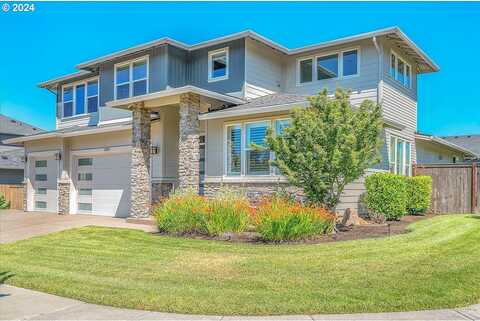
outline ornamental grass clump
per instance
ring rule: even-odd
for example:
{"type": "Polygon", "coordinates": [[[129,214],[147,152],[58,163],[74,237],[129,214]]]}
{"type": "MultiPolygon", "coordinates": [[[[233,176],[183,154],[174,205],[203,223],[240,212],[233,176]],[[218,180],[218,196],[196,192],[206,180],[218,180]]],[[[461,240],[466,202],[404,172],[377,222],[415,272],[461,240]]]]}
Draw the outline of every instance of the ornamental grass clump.
{"type": "Polygon", "coordinates": [[[157,219],[159,231],[177,235],[193,234],[213,236],[217,236],[223,233],[232,232],[237,233],[245,231],[251,223],[250,206],[247,198],[240,194],[227,191],[222,191],[214,198],[210,199],[199,195],[193,190],[188,190],[184,191],[178,191],[166,200],[155,209],[154,213],[157,219]]]}
{"type": "Polygon", "coordinates": [[[250,214],[251,208],[248,199],[243,195],[229,191],[224,191],[219,193],[215,198],[208,200],[207,209],[202,222],[204,232],[211,236],[217,236],[226,232],[233,232],[238,233],[246,230],[250,223],[250,214]]]}
{"type": "Polygon", "coordinates": [[[257,231],[265,241],[271,241],[276,242],[298,240],[303,239],[317,235],[332,233],[335,222],[335,215],[324,208],[312,205],[308,206],[293,202],[284,198],[274,197],[264,199],[259,203],[254,216],[254,220],[257,231]]]}
{"type": "Polygon", "coordinates": [[[192,190],[185,190],[183,191],[177,191],[167,199],[154,210],[154,213],[157,219],[157,223],[160,231],[177,235],[203,233],[203,226],[204,216],[208,208],[208,204],[205,198],[199,195],[192,190]]]}

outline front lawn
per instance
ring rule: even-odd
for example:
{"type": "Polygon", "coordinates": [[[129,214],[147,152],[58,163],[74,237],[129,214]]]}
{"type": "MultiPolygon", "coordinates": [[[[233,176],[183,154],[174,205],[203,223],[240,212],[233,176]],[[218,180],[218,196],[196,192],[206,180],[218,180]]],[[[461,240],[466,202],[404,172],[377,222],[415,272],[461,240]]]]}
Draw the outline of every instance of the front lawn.
{"type": "Polygon", "coordinates": [[[413,223],[411,233],[383,239],[373,239],[311,245],[264,245],[236,244],[152,235],[140,231],[110,228],[88,227],[71,230],[0,246],[0,273],[10,272],[14,274],[6,283],[94,303],[122,307],[171,312],[203,314],[226,314],[233,315],[343,313],[416,310],[464,306],[480,302],[480,217],[471,215],[448,215],[413,223]]]}

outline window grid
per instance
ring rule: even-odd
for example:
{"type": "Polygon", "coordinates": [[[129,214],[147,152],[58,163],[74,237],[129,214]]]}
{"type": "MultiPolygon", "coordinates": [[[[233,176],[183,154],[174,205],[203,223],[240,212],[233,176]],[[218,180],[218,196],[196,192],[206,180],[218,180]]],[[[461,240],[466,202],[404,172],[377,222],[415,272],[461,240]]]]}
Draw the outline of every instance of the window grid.
{"type": "Polygon", "coordinates": [[[330,79],[340,79],[352,77],[359,75],[360,53],[359,47],[352,49],[348,49],[338,52],[334,52],[308,57],[301,58],[297,60],[297,85],[301,85],[314,82],[330,79]],[[318,63],[323,62],[323,65],[318,63]],[[354,66],[350,64],[356,64],[354,66]]]}
{"type": "Polygon", "coordinates": [[[259,144],[262,136],[268,128],[272,128],[274,135],[278,135],[290,126],[291,121],[287,118],[275,118],[271,119],[256,120],[230,124],[225,125],[224,144],[225,148],[224,165],[224,175],[229,176],[277,176],[281,174],[278,169],[270,165],[270,161],[274,159],[275,156],[273,152],[267,149],[258,151],[251,147],[251,142],[260,147],[265,144],[259,144]],[[250,131],[251,134],[249,138],[249,128],[255,128],[254,132],[250,131]],[[232,161],[235,156],[235,166],[232,166],[232,161]],[[266,154],[268,155],[267,163],[265,163],[266,154]],[[249,160],[253,160],[253,164],[249,164],[249,160]],[[232,149],[233,145],[237,146],[232,149]],[[235,154],[231,153],[235,150],[235,154]]]}
{"type": "Polygon", "coordinates": [[[97,77],[96,79],[87,79],[87,80],[67,85],[62,87],[62,118],[65,118],[97,112],[99,103],[98,92],[99,81],[97,77]]]}
{"type": "Polygon", "coordinates": [[[412,88],[412,71],[411,67],[407,62],[392,51],[390,55],[390,63],[389,74],[392,78],[400,83],[407,88],[412,88]]]}
{"type": "Polygon", "coordinates": [[[117,64],[114,66],[115,74],[114,76],[115,80],[115,99],[124,99],[146,94],[150,91],[148,89],[149,83],[149,56],[123,63],[117,64]],[[118,79],[125,77],[121,75],[122,71],[126,75],[126,79],[118,79]],[[140,86],[144,84],[143,88],[140,86]]]}
{"type": "Polygon", "coordinates": [[[411,161],[411,143],[405,140],[395,136],[391,135],[390,138],[389,163],[389,169],[391,173],[408,176],[411,176],[411,168],[412,170],[411,161]]]}

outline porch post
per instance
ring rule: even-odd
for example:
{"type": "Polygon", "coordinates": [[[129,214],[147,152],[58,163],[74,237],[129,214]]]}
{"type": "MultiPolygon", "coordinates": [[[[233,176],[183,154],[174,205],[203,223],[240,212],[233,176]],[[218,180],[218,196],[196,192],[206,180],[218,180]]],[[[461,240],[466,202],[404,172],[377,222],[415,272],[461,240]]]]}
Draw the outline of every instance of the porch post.
{"type": "Polygon", "coordinates": [[[188,93],[180,95],[179,120],[179,157],[178,170],[179,188],[188,188],[198,192],[199,190],[199,162],[200,158],[199,139],[200,126],[198,117],[200,109],[200,96],[197,94],[188,93]]]}
{"type": "Polygon", "coordinates": [[[151,192],[150,169],[150,146],[151,142],[150,125],[150,112],[144,108],[144,103],[137,103],[130,106],[132,113],[132,138],[131,161],[131,211],[130,215],[134,217],[148,217],[150,214],[150,198],[151,192]]]}

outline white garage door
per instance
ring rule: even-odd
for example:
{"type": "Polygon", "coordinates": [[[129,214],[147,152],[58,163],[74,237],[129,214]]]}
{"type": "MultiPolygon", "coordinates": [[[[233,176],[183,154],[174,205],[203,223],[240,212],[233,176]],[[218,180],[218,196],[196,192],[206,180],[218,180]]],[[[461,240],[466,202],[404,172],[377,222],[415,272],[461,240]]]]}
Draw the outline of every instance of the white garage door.
{"type": "Polygon", "coordinates": [[[33,188],[33,210],[38,211],[57,212],[58,201],[57,200],[58,195],[57,188],[57,176],[58,168],[57,170],[58,161],[53,158],[34,158],[32,164],[32,174],[31,180],[33,188]]]}
{"type": "Polygon", "coordinates": [[[130,154],[113,154],[111,155],[86,157],[88,156],[84,156],[76,158],[77,168],[77,212],[80,213],[120,217],[125,217],[129,215],[130,207],[130,154]]]}

